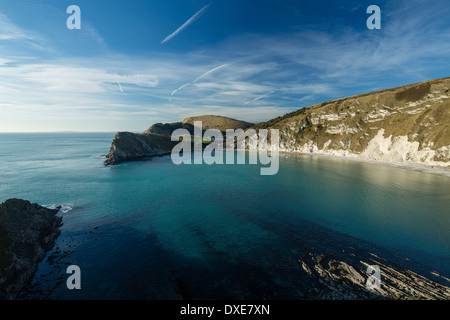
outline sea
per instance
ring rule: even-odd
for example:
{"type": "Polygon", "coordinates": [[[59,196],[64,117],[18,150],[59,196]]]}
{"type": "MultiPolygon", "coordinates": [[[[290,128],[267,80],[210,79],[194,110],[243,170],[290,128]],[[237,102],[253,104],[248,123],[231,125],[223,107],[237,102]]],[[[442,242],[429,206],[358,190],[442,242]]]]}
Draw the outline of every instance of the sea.
{"type": "Polygon", "coordinates": [[[174,165],[169,155],[105,167],[104,161],[115,133],[65,133],[0,133],[0,202],[13,198],[20,198],[49,207],[61,206],[59,213],[64,219],[54,246],[40,263],[33,280],[19,298],[24,300],[59,299],[150,299],[154,300],[199,299],[302,299],[307,285],[298,261],[311,247],[338,250],[341,243],[394,259],[399,257],[413,264],[419,273],[429,276],[432,271],[450,279],[450,178],[401,168],[340,158],[328,158],[304,155],[280,154],[279,172],[274,175],[260,175],[261,165],[248,164],[191,164],[174,165]],[[80,270],[80,289],[68,289],[69,265],[77,265],[80,270]]]}

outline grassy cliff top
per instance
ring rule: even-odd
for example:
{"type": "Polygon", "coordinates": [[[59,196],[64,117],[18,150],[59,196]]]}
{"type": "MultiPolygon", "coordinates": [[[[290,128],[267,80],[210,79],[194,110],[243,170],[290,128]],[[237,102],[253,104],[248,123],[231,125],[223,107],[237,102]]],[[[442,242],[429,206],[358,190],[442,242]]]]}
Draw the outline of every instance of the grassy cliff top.
{"type": "Polygon", "coordinates": [[[202,121],[202,129],[204,130],[213,129],[217,129],[224,132],[228,129],[236,129],[240,128],[244,130],[254,125],[255,124],[244,121],[222,116],[212,115],[203,115],[199,116],[189,117],[182,121],[182,123],[187,123],[193,125],[195,121],[202,121]]]}

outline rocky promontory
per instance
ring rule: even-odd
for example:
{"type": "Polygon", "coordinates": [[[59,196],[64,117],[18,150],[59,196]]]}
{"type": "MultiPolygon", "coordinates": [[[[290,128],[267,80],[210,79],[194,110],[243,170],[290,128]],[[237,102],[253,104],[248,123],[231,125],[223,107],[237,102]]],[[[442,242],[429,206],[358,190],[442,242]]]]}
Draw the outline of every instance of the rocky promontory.
{"type": "Polygon", "coordinates": [[[117,132],[113,140],[108,155],[106,156],[105,165],[115,165],[123,162],[144,159],[149,157],[158,156],[169,154],[176,143],[171,141],[170,135],[151,133],[144,132],[146,133],[139,134],[128,132],[117,132]]]}
{"type": "MultiPolygon", "coordinates": [[[[140,160],[157,156],[161,156],[170,154],[173,148],[179,141],[171,141],[171,134],[177,129],[186,129],[192,136],[194,133],[194,121],[202,121],[202,132],[208,129],[217,129],[224,131],[227,129],[237,129],[239,128],[246,129],[254,124],[222,116],[208,115],[194,117],[186,118],[182,122],[164,123],[158,123],[154,124],[143,133],[121,132],[116,133],[111,145],[109,152],[104,163],[106,166],[113,165],[128,161],[140,160]]],[[[208,144],[205,142],[203,147],[208,144]]]]}
{"type": "Polygon", "coordinates": [[[156,156],[161,156],[170,154],[172,149],[178,142],[171,141],[171,135],[174,130],[179,129],[186,129],[193,134],[194,127],[189,124],[185,124],[181,122],[175,122],[173,123],[157,123],[153,125],[143,133],[121,132],[116,133],[111,145],[110,150],[104,162],[105,166],[118,164],[122,162],[139,160],[156,156]]]}
{"type": "Polygon", "coordinates": [[[47,251],[53,247],[54,241],[60,233],[60,226],[62,222],[62,218],[57,216],[59,208],[53,209],[46,208],[28,201],[19,199],[10,199],[0,204],[0,299],[15,299],[22,289],[33,277],[37,269],[38,262],[44,258],[47,251]]]}

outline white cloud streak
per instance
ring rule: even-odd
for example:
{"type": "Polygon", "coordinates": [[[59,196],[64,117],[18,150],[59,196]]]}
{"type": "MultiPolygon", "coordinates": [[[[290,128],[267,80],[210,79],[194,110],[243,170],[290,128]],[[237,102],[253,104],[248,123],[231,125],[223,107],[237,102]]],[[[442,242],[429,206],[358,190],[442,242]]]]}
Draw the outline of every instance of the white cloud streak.
{"type": "Polygon", "coordinates": [[[21,39],[34,40],[34,37],[29,34],[11,22],[7,16],[3,14],[0,13],[0,40],[12,40],[21,39]]]}
{"type": "Polygon", "coordinates": [[[123,93],[124,93],[124,91],[119,81],[116,81],[120,91],[123,93]]]}
{"type": "Polygon", "coordinates": [[[244,103],[244,105],[247,105],[257,101],[264,98],[268,96],[267,94],[262,94],[264,95],[261,95],[251,100],[244,103]]]}
{"type": "Polygon", "coordinates": [[[171,92],[171,96],[176,95],[174,94],[186,87],[190,85],[192,83],[186,83],[184,84],[178,88],[174,90],[171,92]]]}
{"type": "Polygon", "coordinates": [[[178,88],[173,91],[172,90],[171,96],[172,96],[179,91],[188,86],[194,83],[195,83],[208,75],[218,70],[227,66],[229,65],[227,64],[223,64],[208,71],[199,76],[192,81],[184,84],[178,88]]]}
{"type": "Polygon", "coordinates": [[[228,64],[225,64],[221,65],[210,70],[204,73],[195,79],[193,82],[197,82],[199,80],[216,71],[227,66],[228,66],[228,64]]]}
{"type": "Polygon", "coordinates": [[[14,83],[45,91],[58,92],[102,93],[107,91],[107,85],[111,83],[117,83],[121,89],[121,83],[124,83],[146,88],[158,86],[158,80],[156,76],[151,74],[117,74],[101,68],[80,67],[51,64],[28,64],[12,67],[0,67],[0,76],[4,79],[9,79],[3,84],[14,83]]]}
{"type": "Polygon", "coordinates": [[[181,32],[198,19],[203,12],[211,5],[209,4],[207,4],[198,11],[190,18],[177,29],[163,40],[162,39],[161,44],[163,44],[167,42],[173,38],[181,32]]]}

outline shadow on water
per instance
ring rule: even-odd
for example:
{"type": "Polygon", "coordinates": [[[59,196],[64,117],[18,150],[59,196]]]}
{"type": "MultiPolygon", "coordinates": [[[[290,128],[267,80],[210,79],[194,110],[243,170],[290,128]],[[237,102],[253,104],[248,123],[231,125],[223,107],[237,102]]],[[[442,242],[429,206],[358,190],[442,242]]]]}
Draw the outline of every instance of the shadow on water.
{"type": "MultiPolygon", "coordinates": [[[[343,252],[352,252],[351,256],[345,253],[345,260],[356,266],[360,266],[360,258],[369,261],[372,252],[404,267],[429,277],[432,270],[413,261],[406,260],[401,256],[368,243],[306,221],[288,227],[282,219],[277,223],[267,220],[260,220],[251,215],[240,216],[241,221],[245,221],[271,236],[265,241],[254,240],[260,245],[240,243],[240,238],[216,238],[209,235],[202,226],[191,226],[189,234],[198,241],[195,249],[178,242],[176,248],[155,231],[139,231],[119,220],[109,224],[91,225],[88,229],[72,231],[63,229],[62,235],[40,265],[34,280],[19,299],[149,299],[153,300],[232,299],[308,299],[310,293],[318,284],[302,271],[298,261],[304,254],[318,250],[343,258],[343,252]],[[68,276],[64,271],[72,263],[81,267],[82,290],[68,290],[65,282],[68,276]]],[[[231,215],[241,215],[238,211],[231,215]]],[[[75,212],[74,216],[82,214],[75,212]]]]}

